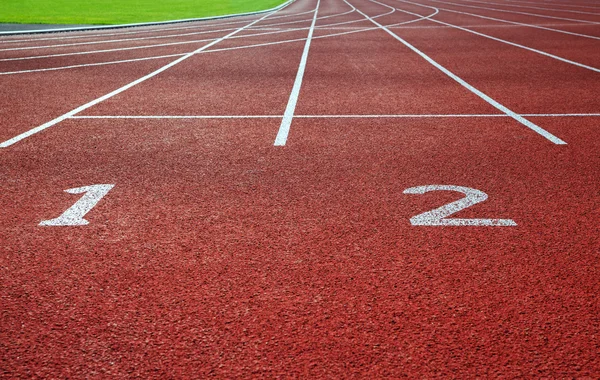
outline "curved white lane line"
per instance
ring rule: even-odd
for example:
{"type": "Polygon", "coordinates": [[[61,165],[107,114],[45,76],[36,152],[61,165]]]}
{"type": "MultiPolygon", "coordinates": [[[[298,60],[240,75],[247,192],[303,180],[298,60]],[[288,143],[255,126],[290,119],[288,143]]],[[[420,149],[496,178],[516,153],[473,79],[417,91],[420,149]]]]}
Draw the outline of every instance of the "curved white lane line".
{"type": "MultiPolygon", "coordinates": [[[[420,56],[436,68],[461,85],[482,99],[495,108],[504,113],[525,126],[544,137],[555,144],[560,145],[566,145],[566,142],[535,124],[501,104],[486,94],[472,86],[464,80],[453,73],[421,51],[403,39],[386,27],[382,25],[357,9],[362,15],[405,46],[420,56]]],[[[374,3],[389,7],[390,6],[375,0],[368,0],[374,3]]],[[[407,12],[411,14],[412,12],[407,12]]]]}
{"type": "Polygon", "coordinates": [[[130,59],[113,61],[90,63],[48,68],[35,69],[25,70],[6,72],[0,72],[0,75],[10,75],[41,72],[62,70],[79,68],[100,66],[136,62],[150,60],[155,60],[183,56],[190,53],[189,52],[182,53],[167,55],[146,57],[130,59]]]}
{"type": "MultiPolygon", "coordinates": [[[[583,68],[596,72],[600,72],[600,69],[561,57],[536,49],[492,36],[466,28],[434,19],[431,19],[430,21],[452,27],[464,31],[483,37],[499,42],[503,43],[526,50],[566,63],[583,68]]],[[[421,4],[406,0],[395,0],[398,1],[423,7],[437,9],[436,7],[421,4]]],[[[398,9],[399,11],[413,15],[418,15],[418,14],[400,9],[398,9]]]]}

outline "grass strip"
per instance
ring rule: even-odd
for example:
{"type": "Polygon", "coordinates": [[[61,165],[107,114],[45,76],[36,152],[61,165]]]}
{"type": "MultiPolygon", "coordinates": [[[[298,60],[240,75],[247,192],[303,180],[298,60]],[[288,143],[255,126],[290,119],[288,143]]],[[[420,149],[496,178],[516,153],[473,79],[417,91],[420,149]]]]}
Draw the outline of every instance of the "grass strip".
{"type": "Polygon", "coordinates": [[[281,4],[286,0],[140,0],[0,0],[0,22],[7,23],[50,24],[91,24],[102,25],[165,21],[170,20],[215,16],[264,10],[281,4]]]}

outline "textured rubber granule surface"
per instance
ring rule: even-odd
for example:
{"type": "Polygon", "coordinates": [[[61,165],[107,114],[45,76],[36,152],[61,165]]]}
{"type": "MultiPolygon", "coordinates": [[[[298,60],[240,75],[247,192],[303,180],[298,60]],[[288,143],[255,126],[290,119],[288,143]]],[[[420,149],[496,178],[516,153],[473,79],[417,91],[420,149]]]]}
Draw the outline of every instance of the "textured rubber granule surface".
{"type": "MultiPolygon", "coordinates": [[[[598,72],[386,7],[429,16],[433,10],[397,1],[298,0],[248,28],[115,95],[0,150],[0,311],[0,371],[2,377],[101,378],[271,378],[275,377],[352,378],[599,377],[600,186],[598,72]],[[451,190],[406,195],[405,189],[428,185],[458,185],[487,193],[485,201],[463,209],[449,218],[512,219],[517,226],[412,226],[410,218],[465,197],[451,190]],[[83,197],[63,190],[99,184],[114,185],[85,216],[88,226],[38,226],[41,221],[57,218],[83,197]],[[498,109],[383,30],[364,18],[362,11],[468,84],[567,143],[559,146],[498,109]],[[317,5],[318,13],[286,146],[273,146],[292,92],[317,5]]],[[[145,76],[182,56],[109,64],[104,62],[188,53],[207,43],[32,59],[28,56],[88,51],[91,45],[0,51],[0,70],[2,82],[0,140],[5,141],[145,76]]],[[[597,40],[502,23],[441,11],[432,18],[598,68],[597,40]]],[[[589,2],[511,2],[518,5],[584,11],[587,15],[453,0],[452,9],[594,35],[577,22],[466,8],[467,4],[599,22],[589,2]]],[[[160,32],[151,28],[0,39],[0,48],[54,45],[175,33],[173,25],[160,32]]],[[[257,16],[185,25],[219,38],[264,16],[257,16]]],[[[94,51],[146,45],[145,41],[101,42],[94,51]]],[[[201,37],[181,36],[167,39],[184,42],[201,37]]],[[[439,2],[412,1],[435,7],[439,2]]]]}

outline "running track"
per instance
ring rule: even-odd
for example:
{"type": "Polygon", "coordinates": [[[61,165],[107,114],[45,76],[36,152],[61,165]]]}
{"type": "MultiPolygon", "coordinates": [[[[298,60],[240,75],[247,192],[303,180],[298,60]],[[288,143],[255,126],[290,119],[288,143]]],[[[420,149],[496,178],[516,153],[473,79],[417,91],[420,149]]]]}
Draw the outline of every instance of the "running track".
{"type": "Polygon", "coordinates": [[[94,378],[253,377],[369,378],[398,377],[593,377],[600,377],[600,129],[600,4],[590,0],[297,0],[272,13],[201,22],[113,30],[0,37],[0,241],[0,377],[94,378]],[[447,210],[421,215],[449,203],[447,210]],[[481,202],[470,206],[460,199],[481,202]]]}

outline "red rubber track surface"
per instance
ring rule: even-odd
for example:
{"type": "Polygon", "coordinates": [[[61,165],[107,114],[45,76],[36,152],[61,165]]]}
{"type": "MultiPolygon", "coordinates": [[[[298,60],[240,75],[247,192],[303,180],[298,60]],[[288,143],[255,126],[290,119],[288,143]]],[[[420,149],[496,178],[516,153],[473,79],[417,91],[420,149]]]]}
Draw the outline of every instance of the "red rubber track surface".
{"type": "MultiPolygon", "coordinates": [[[[452,5],[430,0],[319,0],[298,0],[234,35],[95,105],[0,150],[0,376],[62,378],[270,378],[277,377],[340,378],[517,377],[600,378],[600,153],[599,125],[600,119],[600,5],[585,1],[451,0],[452,5]],[[451,217],[513,219],[518,226],[413,226],[409,218],[464,197],[459,192],[435,191],[423,195],[403,194],[404,189],[426,185],[455,185],[481,190],[490,198],[451,217]],[[115,185],[85,216],[87,226],[38,226],[41,221],[58,217],[82,197],[63,190],[97,184],[115,185]],[[367,19],[364,13],[473,87],[567,143],[558,146],[490,104],[367,19]],[[286,146],[273,146],[293,89],[317,5],[318,13],[286,146]],[[440,10],[436,7],[496,18],[500,21],[440,10]],[[505,21],[556,29],[551,31],[505,21]],[[506,13],[467,6],[503,9],[506,13]]],[[[265,16],[257,15],[224,20],[120,30],[0,37],[0,142],[8,140],[135,81],[205,45],[265,16]]]]}

